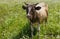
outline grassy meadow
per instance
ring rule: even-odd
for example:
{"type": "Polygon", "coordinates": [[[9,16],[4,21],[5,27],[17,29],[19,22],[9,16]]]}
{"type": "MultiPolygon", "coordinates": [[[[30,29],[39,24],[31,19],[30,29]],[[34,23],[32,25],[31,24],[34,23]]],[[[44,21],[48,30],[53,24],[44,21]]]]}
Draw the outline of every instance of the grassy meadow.
{"type": "MultiPolygon", "coordinates": [[[[48,16],[48,21],[45,27],[44,24],[41,24],[40,28],[41,27],[40,35],[40,39],[45,39],[45,35],[46,35],[46,39],[60,39],[60,0],[0,0],[0,39],[29,39],[30,37],[30,27],[28,19],[26,18],[26,14],[25,10],[22,9],[22,5],[24,5],[23,1],[24,2],[28,2],[26,3],[32,2],[33,3],[42,2],[42,1],[47,3],[49,7],[48,13],[49,11],[48,16]]],[[[37,39],[37,35],[36,26],[34,29],[34,37],[32,38],[37,39]]]]}

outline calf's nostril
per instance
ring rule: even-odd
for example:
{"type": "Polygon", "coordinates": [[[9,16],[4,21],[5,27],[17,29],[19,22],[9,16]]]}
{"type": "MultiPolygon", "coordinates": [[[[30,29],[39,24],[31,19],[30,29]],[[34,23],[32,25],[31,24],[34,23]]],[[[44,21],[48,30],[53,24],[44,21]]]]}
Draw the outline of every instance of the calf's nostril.
{"type": "Polygon", "coordinates": [[[32,16],[28,15],[26,16],[29,18],[32,16]]]}

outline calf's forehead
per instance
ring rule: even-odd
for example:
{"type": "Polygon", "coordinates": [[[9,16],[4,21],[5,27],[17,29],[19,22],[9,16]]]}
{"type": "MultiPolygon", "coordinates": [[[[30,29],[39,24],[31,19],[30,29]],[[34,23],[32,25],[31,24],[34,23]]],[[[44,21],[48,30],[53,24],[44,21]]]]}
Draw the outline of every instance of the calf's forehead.
{"type": "Polygon", "coordinates": [[[29,5],[27,6],[28,10],[32,10],[34,7],[33,3],[32,5],[29,5]]]}

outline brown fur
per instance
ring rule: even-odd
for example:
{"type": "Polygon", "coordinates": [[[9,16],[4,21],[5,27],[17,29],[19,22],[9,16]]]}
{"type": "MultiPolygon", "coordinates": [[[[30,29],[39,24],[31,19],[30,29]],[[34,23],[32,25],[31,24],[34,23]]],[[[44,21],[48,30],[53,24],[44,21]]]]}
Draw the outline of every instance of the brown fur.
{"type": "Polygon", "coordinates": [[[31,33],[32,38],[30,39],[33,39],[33,26],[32,26],[34,23],[38,23],[38,28],[37,27],[38,33],[38,39],[40,39],[40,25],[39,24],[41,24],[43,22],[47,22],[48,14],[48,5],[44,3],[40,3],[32,4],[28,4],[24,3],[27,5],[21,7],[26,10],[27,16],[27,17],[30,21],[31,25],[31,33]]]}
{"type": "MultiPolygon", "coordinates": [[[[36,12],[35,7],[36,5],[39,5],[39,3],[36,4],[27,4],[25,8],[26,8],[26,12],[30,14],[30,17],[27,18],[33,23],[35,23],[35,22],[40,22],[40,23],[43,22],[44,20],[47,21],[47,18],[48,18],[48,5],[44,3],[40,3],[40,5],[41,7],[45,7],[45,11],[44,8],[41,8],[42,9],[41,12],[39,12],[40,14],[38,14],[38,12],[36,12]],[[43,16],[41,16],[41,13],[45,13],[47,15],[45,16],[42,14],[43,16]],[[28,8],[32,7],[31,10],[29,13],[28,8]]],[[[37,10],[38,11],[38,10],[37,10]]]]}

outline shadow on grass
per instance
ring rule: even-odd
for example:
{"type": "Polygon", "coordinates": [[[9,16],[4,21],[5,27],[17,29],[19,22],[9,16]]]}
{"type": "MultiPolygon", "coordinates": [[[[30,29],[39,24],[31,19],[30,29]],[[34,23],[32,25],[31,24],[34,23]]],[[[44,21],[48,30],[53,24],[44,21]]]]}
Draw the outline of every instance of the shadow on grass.
{"type": "MultiPolygon", "coordinates": [[[[18,39],[23,38],[24,35],[24,37],[28,36],[30,39],[31,35],[31,30],[30,25],[31,24],[27,23],[26,24],[22,29],[22,31],[16,36],[12,38],[14,39],[18,39]]],[[[34,27],[33,26],[34,30],[33,35],[35,35],[37,33],[37,29],[34,27]]]]}

